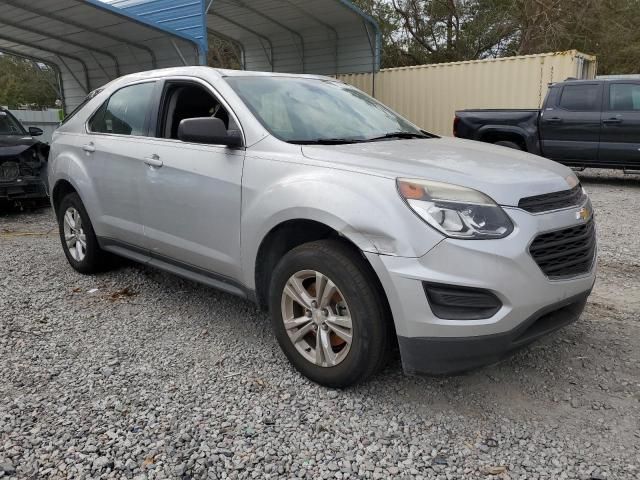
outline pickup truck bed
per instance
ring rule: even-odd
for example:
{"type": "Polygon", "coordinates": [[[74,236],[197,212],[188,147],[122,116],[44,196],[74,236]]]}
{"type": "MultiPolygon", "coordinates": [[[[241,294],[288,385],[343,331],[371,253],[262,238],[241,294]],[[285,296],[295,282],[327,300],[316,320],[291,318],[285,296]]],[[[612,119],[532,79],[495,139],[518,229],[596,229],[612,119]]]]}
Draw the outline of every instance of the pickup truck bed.
{"type": "Polygon", "coordinates": [[[577,168],[596,167],[613,168],[636,171],[640,169],[640,80],[595,80],[591,81],[566,81],[551,86],[541,110],[529,109],[483,109],[457,111],[454,123],[454,136],[463,138],[497,144],[543,156],[577,168]]]}

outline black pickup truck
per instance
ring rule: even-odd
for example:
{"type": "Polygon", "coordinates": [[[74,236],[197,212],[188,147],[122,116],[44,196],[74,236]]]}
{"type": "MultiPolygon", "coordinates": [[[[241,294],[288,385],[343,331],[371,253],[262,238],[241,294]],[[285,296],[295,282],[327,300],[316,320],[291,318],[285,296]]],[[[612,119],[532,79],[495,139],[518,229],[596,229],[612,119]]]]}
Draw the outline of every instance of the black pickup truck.
{"type": "Polygon", "coordinates": [[[612,168],[633,171],[640,171],[640,80],[568,80],[550,85],[542,110],[464,110],[456,112],[454,123],[454,133],[456,137],[487,142],[527,151],[579,169],[589,167],[612,168]]]}

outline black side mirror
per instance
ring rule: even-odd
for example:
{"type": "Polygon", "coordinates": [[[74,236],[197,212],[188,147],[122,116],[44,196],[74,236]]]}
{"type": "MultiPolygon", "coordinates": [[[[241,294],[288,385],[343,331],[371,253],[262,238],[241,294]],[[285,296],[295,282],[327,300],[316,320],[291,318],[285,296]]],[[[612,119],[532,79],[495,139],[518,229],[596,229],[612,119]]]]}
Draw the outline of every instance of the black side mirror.
{"type": "Polygon", "coordinates": [[[41,129],[37,127],[30,127],[29,126],[28,131],[31,136],[39,136],[43,135],[44,131],[41,129]]]}
{"type": "Polygon", "coordinates": [[[240,134],[235,132],[231,133],[227,131],[224,123],[221,119],[212,117],[204,117],[200,118],[195,118],[185,119],[180,122],[178,129],[178,137],[181,141],[195,143],[219,145],[224,145],[230,147],[243,147],[243,141],[240,134]]]}

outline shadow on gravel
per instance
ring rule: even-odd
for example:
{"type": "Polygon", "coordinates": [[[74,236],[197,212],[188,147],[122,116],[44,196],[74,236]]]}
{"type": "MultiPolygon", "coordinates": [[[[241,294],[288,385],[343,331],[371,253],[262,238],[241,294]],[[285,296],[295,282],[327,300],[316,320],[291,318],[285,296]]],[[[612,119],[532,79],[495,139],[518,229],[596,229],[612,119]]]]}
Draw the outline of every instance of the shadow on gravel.
{"type": "Polygon", "coordinates": [[[17,204],[10,202],[0,200],[0,218],[7,218],[12,219],[25,214],[34,214],[48,212],[52,209],[48,201],[49,200],[41,200],[26,202],[23,204],[17,204]]]}

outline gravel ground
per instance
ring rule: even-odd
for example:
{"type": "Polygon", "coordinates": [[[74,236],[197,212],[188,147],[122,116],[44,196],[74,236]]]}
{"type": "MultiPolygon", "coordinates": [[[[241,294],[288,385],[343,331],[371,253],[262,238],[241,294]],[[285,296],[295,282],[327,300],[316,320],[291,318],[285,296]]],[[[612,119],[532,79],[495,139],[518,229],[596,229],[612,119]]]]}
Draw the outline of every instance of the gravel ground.
{"type": "Polygon", "coordinates": [[[64,260],[50,210],[0,214],[0,478],[367,478],[638,479],[640,473],[640,178],[589,170],[582,177],[597,209],[601,247],[599,281],[582,320],[498,365],[450,378],[419,378],[403,376],[398,359],[382,374],[366,384],[346,391],[329,391],[306,381],[289,366],[271,334],[268,319],[250,303],[141,266],[126,265],[95,278],[74,273],[64,260]]]}

